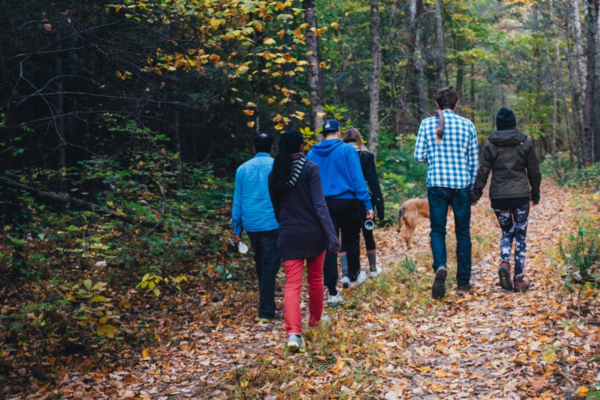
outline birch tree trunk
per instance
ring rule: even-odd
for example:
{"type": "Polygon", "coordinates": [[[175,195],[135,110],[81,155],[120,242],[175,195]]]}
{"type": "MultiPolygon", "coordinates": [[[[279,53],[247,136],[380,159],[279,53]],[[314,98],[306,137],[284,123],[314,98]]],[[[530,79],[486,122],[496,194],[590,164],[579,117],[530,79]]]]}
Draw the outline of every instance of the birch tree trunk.
{"type": "Polygon", "coordinates": [[[548,42],[546,35],[544,33],[544,39],[546,50],[546,54],[548,65],[550,69],[550,78],[552,82],[553,104],[553,126],[551,144],[551,156],[553,161],[556,156],[556,150],[557,128],[557,120],[558,116],[557,112],[558,106],[557,92],[556,79],[556,72],[554,68],[554,64],[551,59],[550,54],[548,42]]]}
{"type": "Polygon", "coordinates": [[[583,45],[579,0],[571,0],[572,16],[573,22],[575,62],[577,71],[579,91],[583,96],[586,89],[586,79],[585,81],[586,72],[583,45]]]}
{"type": "Polygon", "coordinates": [[[584,117],[583,136],[582,140],[583,144],[583,157],[585,165],[590,165],[593,161],[593,120],[594,98],[596,75],[595,50],[595,39],[594,34],[596,22],[593,10],[593,2],[596,0],[588,0],[588,8],[586,13],[587,31],[587,44],[586,48],[587,58],[587,75],[586,79],[584,100],[585,100],[583,113],[584,117]]]}
{"type": "MultiPolygon", "coordinates": [[[[406,69],[406,73],[404,81],[404,85],[401,104],[401,115],[400,119],[401,127],[400,131],[403,135],[407,133],[407,122],[408,100],[408,96],[411,90],[411,85],[413,81],[413,77],[415,70],[415,60],[419,26],[419,21],[422,11],[422,0],[411,0],[411,34],[408,46],[408,59],[406,69]]],[[[416,85],[420,85],[419,81],[416,85]]]]}
{"type": "MultiPolygon", "coordinates": [[[[289,95],[286,105],[286,113],[290,119],[289,128],[295,130],[297,126],[297,119],[291,115],[295,114],[295,107],[293,89],[293,78],[291,74],[291,64],[286,62],[284,65],[284,85],[287,90],[287,94],[289,95]]],[[[292,46],[292,37],[288,32],[290,29],[290,18],[285,18],[283,26],[285,33],[283,38],[284,50],[284,54],[290,54],[292,46]]],[[[285,9],[288,15],[294,15],[289,7],[285,9]]]]}
{"type": "Polygon", "coordinates": [[[369,127],[369,149],[377,159],[379,120],[380,74],[381,74],[381,50],[379,28],[379,0],[371,0],[371,14],[370,19],[371,41],[372,65],[372,76],[370,92],[370,104],[369,127]]]}
{"type": "Polygon", "coordinates": [[[445,51],[444,42],[443,26],[441,2],[443,0],[435,0],[436,14],[437,31],[438,49],[438,62],[437,69],[438,67],[439,85],[440,88],[445,87],[446,83],[445,74],[445,62],[444,55],[445,51]]]}
{"type": "Polygon", "coordinates": [[[415,67],[416,71],[416,82],[418,102],[418,109],[419,117],[421,121],[427,118],[428,114],[427,109],[426,83],[424,73],[424,65],[422,56],[421,33],[421,29],[420,26],[417,30],[416,45],[415,43],[416,53],[415,67]]]}
{"type": "Polygon", "coordinates": [[[305,21],[307,25],[306,32],[306,47],[307,51],[308,73],[309,97],[311,104],[311,109],[313,125],[313,130],[317,131],[322,128],[324,112],[323,114],[324,99],[322,95],[322,86],[320,80],[320,75],[318,41],[317,37],[315,33],[317,22],[315,0],[303,0],[303,7],[305,11],[305,21]]]}

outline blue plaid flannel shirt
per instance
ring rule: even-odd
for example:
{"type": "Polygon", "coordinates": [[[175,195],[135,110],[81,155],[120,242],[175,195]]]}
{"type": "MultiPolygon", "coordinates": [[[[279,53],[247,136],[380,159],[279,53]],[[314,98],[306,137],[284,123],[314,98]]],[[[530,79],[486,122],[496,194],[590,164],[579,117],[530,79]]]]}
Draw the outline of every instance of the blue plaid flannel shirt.
{"type": "Polygon", "coordinates": [[[439,117],[435,116],[422,121],[418,134],[414,155],[417,162],[428,163],[427,176],[427,186],[460,189],[473,186],[477,175],[479,148],[474,124],[467,119],[457,115],[452,110],[444,110],[445,125],[443,138],[441,143],[436,143],[436,132],[439,117]]]}

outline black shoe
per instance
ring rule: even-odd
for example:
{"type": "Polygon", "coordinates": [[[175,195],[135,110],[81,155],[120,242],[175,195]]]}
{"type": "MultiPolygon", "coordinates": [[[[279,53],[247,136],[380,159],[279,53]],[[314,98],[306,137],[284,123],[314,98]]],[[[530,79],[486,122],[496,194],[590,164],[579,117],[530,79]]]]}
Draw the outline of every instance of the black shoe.
{"type": "Polygon", "coordinates": [[[458,286],[457,291],[460,292],[469,292],[474,286],[470,283],[468,283],[468,284],[460,286],[458,286]]]}
{"type": "Polygon", "coordinates": [[[502,261],[501,265],[498,271],[500,285],[504,290],[511,291],[513,290],[513,283],[511,277],[511,267],[509,263],[505,261],[502,261]]]}
{"type": "Polygon", "coordinates": [[[436,273],[434,282],[432,288],[432,297],[437,300],[442,299],[445,295],[446,292],[445,281],[447,277],[447,267],[439,267],[436,273]]]}

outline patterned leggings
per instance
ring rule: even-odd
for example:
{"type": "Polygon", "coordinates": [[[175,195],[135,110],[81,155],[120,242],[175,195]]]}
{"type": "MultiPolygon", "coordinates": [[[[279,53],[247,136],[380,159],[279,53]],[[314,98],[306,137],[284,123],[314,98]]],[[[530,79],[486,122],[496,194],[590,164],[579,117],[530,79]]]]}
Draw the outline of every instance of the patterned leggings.
{"type": "Polygon", "coordinates": [[[493,209],[496,215],[503,233],[500,246],[502,260],[510,263],[513,244],[513,239],[515,243],[514,270],[515,278],[520,277],[523,273],[526,256],[526,238],[530,205],[528,202],[526,205],[516,209],[509,210],[493,209]]]}

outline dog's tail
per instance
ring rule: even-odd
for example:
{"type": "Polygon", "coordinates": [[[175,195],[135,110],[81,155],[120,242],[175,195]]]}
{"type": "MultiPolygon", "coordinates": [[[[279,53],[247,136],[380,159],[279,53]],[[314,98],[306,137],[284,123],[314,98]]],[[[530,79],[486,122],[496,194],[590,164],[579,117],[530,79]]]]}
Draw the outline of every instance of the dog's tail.
{"type": "Polygon", "coordinates": [[[404,225],[403,220],[403,209],[402,207],[399,211],[398,222],[397,227],[397,231],[399,234],[403,225],[404,225]]]}

